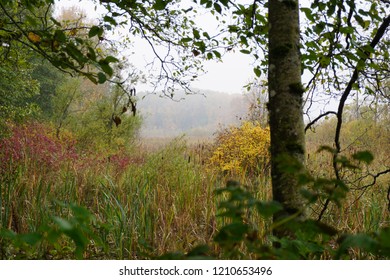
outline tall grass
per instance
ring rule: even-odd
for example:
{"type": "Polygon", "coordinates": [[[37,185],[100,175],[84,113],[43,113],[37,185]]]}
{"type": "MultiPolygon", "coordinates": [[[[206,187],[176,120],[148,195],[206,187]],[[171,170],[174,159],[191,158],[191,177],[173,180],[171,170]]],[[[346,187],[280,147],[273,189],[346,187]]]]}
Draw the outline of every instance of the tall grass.
{"type": "MultiPolygon", "coordinates": [[[[0,181],[1,199],[1,229],[9,229],[20,234],[37,231],[44,225],[53,225],[53,217],[71,219],[72,213],[61,206],[61,203],[69,204],[74,203],[85,206],[96,218],[96,222],[93,226],[109,249],[93,249],[97,252],[95,257],[104,258],[135,259],[177,250],[186,251],[197,245],[210,242],[215,231],[215,201],[213,195],[215,184],[212,177],[204,173],[201,166],[189,161],[186,155],[188,151],[185,141],[177,140],[156,152],[145,156],[141,163],[137,160],[133,165],[129,163],[123,171],[119,172],[115,162],[86,158],[81,161],[64,161],[62,168],[40,170],[32,153],[23,153],[23,159],[16,162],[9,161],[7,166],[12,172],[3,170],[0,181]],[[83,161],[90,161],[89,165],[83,161]]],[[[52,249],[43,246],[41,252],[35,252],[34,257],[68,257],[58,252],[56,256],[51,253],[52,249]]],[[[16,252],[8,254],[4,253],[2,258],[11,258],[16,252]]],[[[87,253],[86,257],[93,258],[93,253],[87,253]]]]}
{"type": "MultiPolygon", "coordinates": [[[[0,259],[71,259],[77,257],[78,248],[82,248],[83,257],[89,259],[142,259],[177,251],[188,252],[202,244],[208,244],[214,256],[223,256],[220,248],[212,241],[220,228],[230,222],[228,218],[218,217],[218,205],[226,196],[215,196],[215,190],[225,186],[227,181],[233,179],[238,181],[259,200],[271,200],[270,178],[268,174],[249,175],[244,173],[235,178],[228,174],[220,174],[205,167],[209,156],[206,148],[200,144],[189,145],[183,138],[176,139],[151,152],[135,148],[132,154],[122,153],[107,159],[106,155],[83,154],[74,147],[50,137],[50,132],[40,129],[29,135],[28,129],[19,135],[19,139],[1,143],[0,200],[0,259]],[[52,150],[43,157],[39,155],[39,149],[45,149],[33,141],[19,142],[20,139],[41,139],[37,131],[44,133],[47,143],[51,143],[52,150]],[[91,213],[91,217],[73,205],[81,205],[91,213]],[[90,239],[86,244],[78,233],[88,235],[90,239]],[[54,156],[61,161],[50,164],[54,156]]],[[[327,222],[341,231],[356,232],[373,232],[390,224],[384,188],[385,181],[380,181],[369,189],[349,193],[344,203],[339,207],[332,204],[325,218],[327,222]]],[[[266,234],[270,232],[270,220],[248,212],[246,217],[254,228],[258,238],[264,242],[269,242],[266,234]]],[[[324,165],[326,156],[312,152],[309,166],[327,176],[333,171],[324,165]]],[[[251,258],[251,253],[242,248],[245,258],[251,258]]],[[[313,208],[313,217],[317,214],[313,208]]]]}
{"type": "MultiPolygon", "coordinates": [[[[390,212],[388,209],[389,202],[387,195],[390,179],[390,174],[385,174],[376,178],[373,185],[374,176],[379,172],[388,169],[390,163],[389,158],[385,151],[390,148],[387,135],[381,126],[368,127],[366,123],[347,122],[343,131],[343,136],[341,143],[344,148],[340,155],[351,162],[357,168],[341,168],[340,175],[348,188],[346,196],[341,205],[331,204],[323,219],[323,221],[334,226],[342,232],[351,232],[355,233],[366,232],[376,232],[379,228],[390,227],[390,212]],[[373,155],[373,161],[370,165],[354,160],[353,157],[354,153],[369,150],[373,155]],[[357,126],[366,131],[362,134],[356,130],[357,126]]],[[[309,172],[317,178],[334,178],[335,176],[332,164],[332,154],[327,151],[318,152],[319,146],[327,146],[331,148],[333,143],[331,121],[323,123],[318,129],[317,133],[309,132],[307,136],[307,150],[308,154],[307,165],[309,172]]],[[[323,206],[324,201],[322,201],[313,207],[313,217],[316,219],[323,206]]]]}

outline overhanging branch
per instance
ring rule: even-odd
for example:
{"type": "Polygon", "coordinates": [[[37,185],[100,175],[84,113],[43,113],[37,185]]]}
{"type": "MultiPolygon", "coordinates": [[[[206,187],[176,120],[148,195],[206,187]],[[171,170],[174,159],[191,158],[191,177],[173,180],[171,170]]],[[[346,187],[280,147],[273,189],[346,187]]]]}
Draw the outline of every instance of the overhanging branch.
{"type": "MultiPolygon", "coordinates": [[[[354,70],[353,74],[344,92],[341,97],[337,113],[337,122],[335,138],[334,140],[336,145],[337,153],[339,153],[341,149],[340,142],[340,136],[342,123],[342,119],[345,103],[351,92],[353,86],[357,80],[361,69],[359,69],[362,64],[364,65],[369,56],[370,56],[370,52],[366,50],[365,52],[365,58],[361,58],[357,63],[354,70]]],[[[374,49],[384,35],[386,30],[390,23],[390,16],[387,16],[382,23],[373,39],[370,44],[370,48],[374,49]]]]}
{"type": "MultiPolygon", "coordinates": [[[[335,136],[334,140],[336,148],[336,151],[333,156],[333,167],[334,171],[337,181],[341,179],[337,161],[338,156],[341,150],[340,139],[341,130],[343,119],[342,121],[344,107],[347,100],[352,90],[353,86],[356,82],[358,78],[359,74],[362,70],[360,65],[365,65],[366,60],[369,58],[370,54],[371,53],[367,50],[364,51],[365,56],[360,59],[357,63],[354,70],[353,74],[348,84],[341,97],[338,108],[336,116],[337,116],[337,122],[335,136]]],[[[390,16],[387,16],[383,21],[376,33],[369,46],[373,49],[375,48],[385,33],[390,24],[390,16]]],[[[317,221],[321,220],[330,202],[329,197],[325,202],[317,221]]],[[[337,188],[337,184],[336,186],[333,188],[337,188]]]]}

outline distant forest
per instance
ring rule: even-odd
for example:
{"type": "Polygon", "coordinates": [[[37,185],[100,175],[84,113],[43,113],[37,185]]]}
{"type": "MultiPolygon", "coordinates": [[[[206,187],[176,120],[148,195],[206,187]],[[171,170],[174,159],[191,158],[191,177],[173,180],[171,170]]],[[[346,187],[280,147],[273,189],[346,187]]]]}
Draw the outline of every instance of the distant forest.
{"type": "Polygon", "coordinates": [[[187,95],[183,93],[179,93],[174,96],[173,100],[167,97],[161,97],[157,95],[140,93],[141,97],[137,104],[137,108],[143,118],[143,125],[141,129],[141,135],[145,137],[172,137],[184,134],[189,136],[202,137],[210,136],[221,126],[225,127],[230,125],[239,123],[241,119],[247,116],[250,104],[248,96],[244,94],[228,94],[220,92],[210,91],[202,91],[198,90],[199,94],[187,95]]]}

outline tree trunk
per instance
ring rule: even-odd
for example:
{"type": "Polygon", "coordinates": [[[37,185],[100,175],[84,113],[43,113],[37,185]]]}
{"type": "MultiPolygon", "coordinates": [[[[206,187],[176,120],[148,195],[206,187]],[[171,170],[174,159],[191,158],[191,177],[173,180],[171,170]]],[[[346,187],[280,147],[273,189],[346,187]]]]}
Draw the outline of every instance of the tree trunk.
{"type": "Polygon", "coordinates": [[[285,210],[274,216],[276,220],[295,213],[302,209],[303,203],[299,191],[299,187],[297,183],[297,174],[303,167],[305,159],[305,141],[302,102],[303,88],[301,81],[301,61],[299,49],[299,0],[289,1],[269,0],[269,69],[268,73],[269,93],[269,108],[271,139],[271,167],[273,198],[284,206],[285,210]]]}

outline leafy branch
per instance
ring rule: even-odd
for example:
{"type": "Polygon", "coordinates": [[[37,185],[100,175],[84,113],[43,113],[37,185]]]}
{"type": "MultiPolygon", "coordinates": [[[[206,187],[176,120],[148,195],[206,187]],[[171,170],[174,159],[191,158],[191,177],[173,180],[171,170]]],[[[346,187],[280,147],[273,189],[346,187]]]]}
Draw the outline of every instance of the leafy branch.
{"type": "MultiPolygon", "coordinates": [[[[353,86],[356,82],[358,78],[359,74],[362,70],[362,65],[365,65],[366,60],[370,57],[371,51],[367,49],[363,52],[365,56],[360,58],[356,65],[352,76],[346,88],[341,97],[336,115],[337,119],[336,129],[334,141],[336,149],[334,153],[332,163],[337,182],[341,180],[338,157],[341,151],[340,137],[343,120],[343,112],[345,104],[353,88],[353,86]]],[[[387,16],[383,21],[376,33],[370,44],[371,50],[375,48],[381,39],[384,35],[387,29],[390,24],[390,16],[387,16]]],[[[327,209],[330,202],[330,197],[325,202],[323,207],[319,215],[318,220],[320,221],[327,209]]],[[[334,185],[334,189],[336,189],[338,185],[334,185]]]]}

